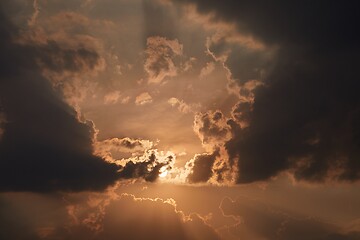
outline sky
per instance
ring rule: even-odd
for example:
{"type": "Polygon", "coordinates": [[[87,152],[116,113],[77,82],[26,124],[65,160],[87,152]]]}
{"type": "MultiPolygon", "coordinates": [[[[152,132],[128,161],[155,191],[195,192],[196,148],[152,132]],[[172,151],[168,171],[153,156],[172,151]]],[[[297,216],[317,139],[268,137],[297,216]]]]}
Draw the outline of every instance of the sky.
{"type": "Polygon", "coordinates": [[[358,61],[360,36],[357,32],[359,18],[355,2],[326,1],[166,0],[0,0],[0,239],[39,240],[113,240],[117,239],[192,240],[356,240],[360,239],[360,110],[358,61]]]}

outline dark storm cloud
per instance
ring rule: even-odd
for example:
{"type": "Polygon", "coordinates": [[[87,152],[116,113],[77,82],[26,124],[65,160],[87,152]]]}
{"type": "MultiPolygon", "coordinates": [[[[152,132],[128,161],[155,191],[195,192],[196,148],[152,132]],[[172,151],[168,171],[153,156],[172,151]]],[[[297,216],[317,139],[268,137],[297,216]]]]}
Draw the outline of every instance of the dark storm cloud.
{"type": "Polygon", "coordinates": [[[222,20],[236,23],[240,31],[254,36],[259,38],[268,44],[291,44],[289,45],[297,44],[303,46],[313,46],[317,43],[323,43],[323,47],[327,47],[343,43],[347,43],[353,46],[357,45],[358,41],[358,37],[353,30],[357,19],[356,3],[351,2],[341,3],[338,1],[317,1],[315,2],[308,0],[295,3],[278,0],[270,2],[264,0],[255,2],[246,0],[227,0],[220,2],[216,0],[186,0],[180,2],[195,3],[200,13],[215,13],[213,20],[222,20]]]}
{"type": "Polygon", "coordinates": [[[254,91],[255,99],[251,113],[246,113],[251,121],[248,128],[237,128],[233,130],[233,137],[226,145],[230,158],[237,161],[239,168],[238,182],[249,182],[267,179],[284,170],[292,169],[296,178],[314,181],[322,181],[326,179],[354,181],[360,178],[360,99],[358,95],[359,84],[358,61],[360,36],[355,32],[359,21],[356,2],[322,1],[303,1],[294,3],[289,1],[243,1],[227,0],[223,1],[209,0],[188,0],[189,3],[195,3],[200,13],[214,13],[213,21],[222,20],[235,23],[241,33],[250,35],[261,41],[267,46],[274,47],[278,49],[272,60],[271,69],[267,69],[265,84],[254,91]]]}
{"type": "Polygon", "coordinates": [[[234,107],[232,113],[235,119],[240,122],[244,121],[248,121],[250,117],[252,105],[250,102],[238,102],[234,107]]]}
{"type": "Polygon", "coordinates": [[[213,174],[212,171],[213,166],[216,159],[219,155],[219,151],[215,151],[211,154],[206,154],[208,153],[200,154],[196,155],[194,159],[190,162],[190,166],[188,167],[192,167],[192,169],[191,173],[187,176],[187,180],[191,183],[195,183],[206,182],[210,179],[213,174]]]}
{"type": "Polygon", "coordinates": [[[1,56],[0,61],[0,93],[2,107],[6,117],[6,122],[4,126],[4,133],[0,145],[1,172],[0,183],[0,191],[44,191],[67,190],[71,191],[90,190],[102,190],[117,179],[117,166],[105,162],[92,154],[93,149],[92,144],[94,131],[91,123],[83,123],[78,121],[75,111],[63,101],[61,95],[55,92],[50,84],[41,74],[41,70],[37,64],[39,59],[47,69],[60,72],[65,71],[81,72],[85,68],[93,68],[99,59],[97,53],[90,49],[81,48],[72,50],[64,49],[55,42],[50,42],[44,45],[36,45],[16,44],[14,40],[19,34],[18,30],[7,20],[2,11],[0,11],[1,56]]]}
{"type": "MultiPolygon", "coordinates": [[[[78,120],[76,111],[64,102],[61,92],[55,90],[49,81],[41,74],[45,70],[59,74],[71,72],[79,74],[93,70],[101,63],[101,58],[97,52],[80,44],[78,47],[67,48],[55,41],[49,41],[45,43],[37,43],[22,41],[18,43],[14,40],[22,36],[20,32],[7,19],[1,10],[0,15],[1,22],[0,27],[1,42],[0,73],[1,121],[0,164],[2,172],[0,179],[0,191],[69,191],[102,190],[114,183],[117,179],[142,178],[148,181],[155,181],[159,173],[160,168],[168,163],[159,163],[151,158],[148,162],[140,163],[129,162],[123,169],[114,164],[105,162],[103,158],[93,155],[94,127],[91,122],[82,122],[78,120]]],[[[140,144],[125,140],[121,143],[125,148],[135,148],[140,144]]]]}
{"type": "Polygon", "coordinates": [[[261,80],[261,70],[265,68],[269,63],[270,52],[271,51],[267,52],[262,48],[247,46],[246,44],[240,45],[236,42],[232,43],[227,42],[225,37],[218,39],[214,39],[208,43],[208,49],[213,55],[217,59],[225,58],[224,62],[227,67],[231,72],[232,79],[236,79],[240,83],[245,83],[251,80],[261,80]]]}

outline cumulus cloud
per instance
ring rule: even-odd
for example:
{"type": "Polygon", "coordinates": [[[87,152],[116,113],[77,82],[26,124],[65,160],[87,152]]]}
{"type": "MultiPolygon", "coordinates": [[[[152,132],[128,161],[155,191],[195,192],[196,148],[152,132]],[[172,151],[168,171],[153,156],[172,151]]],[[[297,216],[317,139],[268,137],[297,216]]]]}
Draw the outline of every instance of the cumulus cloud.
{"type": "Polygon", "coordinates": [[[123,179],[142,179],[148,182],[155,182],[158,178],[160,173],[165,169],[166,171],[171,170],[175,159],[174,154],[170,153],[166,156],[160,156],[156,150],[150,150],[145,152],[143,156],[139,157],[132,158],[125,160],[126,162],[122,167],[119,172],[119,177],[123,179]]]}
{"type": "Polygon", "coordinates": [[[148,92],[144,92],[137,96],[135,100],[135,104],[139,106],[142,105],[148,104],[152,102],[153,100],[151,96],[148,92]]]}
{"type": "Polygon", "coordinates": [[[119,99],[121,96],[120,91],[114,91],[110,92],[104,96],[104,103],[107,104],[113,104],[117,103],[119,99]]]}
{"type": "MultiPolygon", "coordinates": [[[[144,178],[155,179],[158,167],[157,162],[149,161],[153,169],[150,170],[135,166],[141,170],[133,172],[134,166],[125,167],[122,172],[118,173],[120,167],[116,164],[107,162],[102,158],[94,155],[94,144],[95,130],[94,125],[91,121],[79,120],[78,112],[65,101],[66,96],[60,91],[56,91],[52,82],[44,72],[46,69],[59,75],[69,72],[76,74],[97,68],[101,59],[99,54],[94,48],[88,48],[86,44],[73,46],[69,48],[57,41],[47,41],[43,42],[31,41],[20,34],[24,34],[12,24],[1,9],[0,14],[0,46],[2,54],[0,58],[0,81],[1,113],[6,115],[6,121],[1,121],[2,137],[0,143],[0,165],[3,172],[0,178],[0,191],[37,191],[41,192],[56,191],[70,191],[103,190],[120,178],[129,178],[129,176],[142,178],[141,173],[147,174],[144,178]]],[[[130,140],[127,146],[131,147],[130,140]]],[[[126,145],[126,141],[121,142],[126,145]]]]}
{"type": "Polygon", "coordinates": [[[240,85],[244,84],[249,81],[254,80],[261,80],[263,77],[265,69],[270,63],[271,57],[273,52],[271,48],[268,49],[264,47],[262,48],[258,48],[250,46],[242,41],[241,40],[237,41],[231,36],[216,34],[209,38],[208,37],[206,44],[208,53],[216,60],[222,62],[226,70],[228,70],[229,78],[238,80],[237,81],[240,85]]]}
{"type": "Polygon", "coordinates": [[[195,157],[188,162],[186,167],[190,170],[188,177],[189,182],[208,182],[218,184],[233,184],[235,181],[238,173],[237,166],[230,158],[225,147],[227,143],[232,137],[232,128],[229,122],[233,121],[237,125],[234,121],[225,117],[221,111],[210,111],[203,113],[197,113],[195,116],[194,125],[193,127],[196,134],[198,135],[202,142],[203,147],[208,151],[208,153],[195,155],[195,157]]]}
{"type": "Polygon", "coordinates": [[[180,100],[177,98],[173,98],[175,97],[168,99],[168,103],[173,107],[177,107],[178,110],[183,113],[189,113],[194,112],[194,108],[195,109],[199,106],[197,105],[189,105],[182,100],[180,100]]]}
{"type": "Polygon", "coordinates": [[[48,80],[42,76],[42,67],[37,60],[43,58],[45,67],[60,71],[67,69],[77,71],[84,65],[89,68],[94,67],[98,58],[97,52],[82,48],[71,50],[63,49],[53,41],[45,45],[20,44],[13,42],[19,32],[5,17],[2,10],[0,14],[1,51],[4,53],[0,59],[2,67],[0,71],[0,92],[3,110],[6,115],[7,121],[4,125],[4,132],[0,146],[1,170],[2,168],[0,191],[42,191],[65,190],[75,191],[86,190],[101,190],[116,180],[117,167],[92,154],[93,149],[92,144],[94,131],[91,122],[79,122],[75,111],[65,103],[59,94],[55,92],[48,80]],[[52,59],[56,59],[59,64],[55,64],[52,59]]]}
{"type": "Polygon", "coordinates": [[[159,83],[163,82],[166,77],[173,77],[177,75],[178,67],[174,64],[174,57],[182,55],[183,47],[178,41],[177,39],[173,40],[168,39],[163,37],[155,36],[157,37],[149,37],[147,40],[146,59],[145,63],[144,68],[147,73],[149,77],[149,83],[159,83]]]}
{"type": "Polygon", "coordinates": [[[221,111],[217,111],[213,112],[209,111],[204,113],[199,113],[195,115],[194,126],[193,126],[195,133],[197,133],[202,142],[203,146],[211,150],[218,148],[224,144],[231,136],[230,131],[230,127],[228,126],[226,117],[222,113],[221,111]]]}
{"type": "Polygon", "coordinates": [[[211,178],[213,173],[212,170],[215,159],[219,156],[219,152],[218,151],[214,151],[214,153],[210,154],[205,153],[203,154],[198,154],[192,159],[187,163],[187,167],[191,169],[191,170],[187,178],[190,183],[195,183],[206,182],[211,178]]]}
{"type": "Polygon", "coordinates": [[[138,154],[142,155],[145,152],[153,147],[154,143],[148,140],[138,139],[133,139],[126,137],[124,138],[114,138],[108,139],[101,141],[97,141],[95,144],[95,153],[100,156],[111,162],[114,162],[116,158],[112,155],[122,153],[130,153],[134,155],[138,154]]]}
{"type": "MultiPolygon", "coordinates": [[[[245,129],[233,121],[229,122],[232,127],[232,139],[225,143],[230,159],[238,164],[239,171],[238,182],[243,183],[267,179],[283,171],[292,171],[297,180],[320,181],[330,180],[341,181],[354,181],[360,178],[360,167],[358,159],[360,155],[358,122],[360,101],[356,90],[358,86],[358,74],[356,70],[359,36],[354,34],[353,27],[358,18],[353,3],[342,4],[334,2],[324,4],[320,2],[309,4],[303,2],[299,3],[234,1],[230,0],[224,2],[196,0],[181,1],[195,4],[198,12],[213,15],[212,21],[222,21],[234,23],[241,34],[251,36],[264,44],[265,48],[274,48],[275,52],[270,56],[271,64],[263,64],[261,51],[245,49],[239,48],[237,54],[227,56],[226,63],[233,78],[238,80],[240,85],[248,80],[261,78],[264,84],[254,89],[254,102],[251,107],[244,104],[237,105],[234,109],[235,117],[241,121],[245,116],[251,120],[245,129]],[[254,60],[247,63],[243,56],[254,60]],[[265,69],[266,74],[261,76],[261,68],[265,69]]],[[[223,52],[221,41],[213,44],[212,53],[223,52]]]]}

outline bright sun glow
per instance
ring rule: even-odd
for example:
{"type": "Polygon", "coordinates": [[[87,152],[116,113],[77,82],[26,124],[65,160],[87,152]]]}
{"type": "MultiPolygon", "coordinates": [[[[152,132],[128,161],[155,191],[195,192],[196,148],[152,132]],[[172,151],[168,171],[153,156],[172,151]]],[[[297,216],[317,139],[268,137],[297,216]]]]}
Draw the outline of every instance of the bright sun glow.
{"type": "Polygon", "coordinates": [[[168,172],[167,170],[164,171],[159,174],[160,179],[161,178],[165,178],[167,176],[168,172]]]}

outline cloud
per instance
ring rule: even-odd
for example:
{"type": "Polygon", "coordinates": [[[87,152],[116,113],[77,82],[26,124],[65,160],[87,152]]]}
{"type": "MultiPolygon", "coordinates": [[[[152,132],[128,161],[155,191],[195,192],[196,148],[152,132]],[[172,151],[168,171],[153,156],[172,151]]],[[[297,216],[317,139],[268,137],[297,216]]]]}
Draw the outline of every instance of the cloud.
{"type": "Polygon", "coordinates": [[[203,113],[199,113],[195,116],[193,129],[194,128],[195,133],[199,136],[204,147],[211,150],[218,148],[224,144],[231,136],[230,129],[226,122],[227,120],[220,110],[214,112],[210,111],[203,113]]]}
{"type": "Polygon", "coordinates": [[[54,196],[25,193],[9,194],[0,197],[0,223],[7,229],[1,229],[0,234],[1,239],[24,239],[43,240],[59,239],[70,240],[87,239],[102,240],[129,239],[154,239],[165,240],[169,239],[190,240],[201,240],[205,238],[211,240],[221,239],[213,228],[209,226],[201,215],[194,213],[187,215],[178,209],[177,202],[171,198],[155,198],[139,197],[129,193],[123,193],[120,189],[112,188],[103,193],[84,193],[60,194],[61,198],[54,198],[54,196]],[[28,211],[18,211],[24,207],[27,207],[28,211]]]}
{"type": "Polygon", "coordinates": [[[262,202],[245,197],[241,197],[235,200],[226,197],[222,201],[219,207],[222,212],[224,217],[231,218],[235,221],[234,225],[226,225],[223,229],[229,232],[232,237],[258,240],[256,239],[309,239],[326,240],[339,239],[350,240],[355,239],[360,236],[360,232],[345,232],[340,228],[325,221],[311,216],[302,216],[295,213],[288,212],[280,208],[269,205],[262,202]]]}
{"type": "MultiPolygon", "coordinates": [[[[40,65],[42,73],[53,84],[57,91],[61,92],[64,96],[65,100],[79,112],[81,103],[85,98],[93,93],[97,84],[94,80],[96,76],[105,71],[107,56],[104,52],[104,45],[105,41],[99,39],[99,32],[110,29],[113,25],[105,20],[94,20],[82,14],[73,12],[69,9],[62,11],[58,8],[53,16],[47,12],[54,5],[44,5],[37,1],[38,9],[44,8],[48,9],[37,16],[36,24],[34,24],[21,30],[21,34],[16,35],[16,42],[27,46],[31,45],[39,51],[36,61],[40,65]]],[[[107,67],[113,67],[111,63],[107,67]]]]}
{"type": "MultiPolygon", "coordinates": [[[[96,69],[102,60],[98,52],[85,44],[69,46],[59,41],[54,40],[42,42],[29,40],[5,17],[1,8],[0,15],[0,47],[3,54],[0,58],[0,81],[1,113],[6,116],[6,120],[1,122],[2,137],[0,143],[0,165],[3,172],[0,178],[0,191],[33,191],[37,192],[103,190],[122,178],[137,177],[149,180],[157,178],[158,169],[157,162],[149,161],[152,170],[144,169],[145,163],[129,164],[119,173],[120,166],[107,162],[102,158],[94,155],[95,128],[92,122],[79,117],[79,113],[65,102],[66,94],[55,87],[46,71],[52,72],[59,75],[70,73],[78,74],[96,69]],[[146,176],[141,176],[142,172],[146,176]]],[[[130,148],[136,144],[125,140],[121,143],[130,148]]],[[[149,101],[146,94],[141,103],[149,101]]]]}
{"type": "Polygon", "coordinates": [[[121,96],[120,91],[114,91],[109,93],[104,96],[104,103],[107,104],[113,104],[117,103],[119,99],[121,96]]]}
{"type": "Polygon", "coordinates": [[[97,141],[95,144],[95,152],[97,155],[102,157],[108,161],[112,162],[117,161],[114,159],[118,159],[113,155],[116,155],[120,153],[131,153],[132,155],[136,155],[140,154],[141,155],[145,152],[150,149],[154,146],[153,142],[149,141],[150,140],[137,139],[133,139],[126,137],[124,138],[114,138],[108,139],[101,141],[97,141]]]}
{"type": "Polygon", "coordinates": [[[228,70],[229,76],[232,79],[236,79],[239,84],[242,85],[249,81],[254,80],[261,80],[266,67],[270,65],[271,57],[273,52],[271,48],[268,49],[264,47],[260,48],[254,47],[246,42],[243,42],[241,38],[239,39],[223,34],[216,34],[209,38],[208,38],[206,43],[207,51],[214,59],[214,60],[222,62],[226,70],[228,70]]]}
{"type": "Polygon", "coordinates": [[[230,159],[237,163],[239,170],[238,183],[245,183],[268,179],[284,171],[291,171],[297,180],[316,181],[357,181],[360,177],[360,165],[358,160],[360,156],[359,137],[360,130],[357,123],[360,117],[360,103],[357,91],[358,85],[357,61],[359,36],[353,33],[354,24],[358,19],[353,3],[343,3],[332,2],[325,4],[319,2],[312,4],[301,2],[295,4],[280,2],[222,1],[189,0],[184,2],[195,4],[199,13],[212,14],[212,20],[234,23],[241,34],[250,36],[263,43],[266,48],[276,48],[270,59],[271,65],[261,64],[261,55],[248,55],[247,50],[241,54],[242,48],[226,61],[232,76],[239,81],[240,87],[246,80],[261,78],[263,84],[254,90],[254,102],[251,108],[239,105],[234,109],[237,116],[250,118],[249,126],[241,128],[234,121],[230,121],[232,128],[232,139],[225,143],[230,159]],[[241,58],[245,56],[255,59],[248,67],[241,58]],[[264,68],[266,73],[263,77],[252,70],[264,68]],[[242,70],[236,73],[236,69],[242,70]]]}
{"type": "Polygon", "coordinates": [[[192,169],[187,177],[187,180],[191,183],[196,183],[207,182],[211,178],[213,173],[212,171],[213,165],[216,159],[219,155],[219,151],[215,151],[211,154],[207,154],[207,153],[202,154],[198,154],[192,159],[187,163],[187,167],[192,169]]]}
{"type": "Polygon", "coordinates": [[[118,151],[143,151],[144,149],[148,149],[152,148],[153,144],[153,143],[148,140],[135,139],[131,139],[127,137],[122,139],[116,138],[108,139],[101,142],[99,143],[103,146],[110,149],[114,148],[118,151]]]}
{"type": "Polygon", "coordinates": [[[2,168],[0,191],[51,191],[62,190],[66,191],[99,190],[103,189],[114,182],[117,178],[117,167],[92,154],[93,128],[91,122],[79,122],[75,111],[65,103],[59,94],[54,91],[49,81],[42,76],[42,69],[37,63],[37,59],[43,59],[46,67],[59,71],[66,70],[77,71],[83,67],[92,68],[96,63],[98,55],[90,50],[81,48],[72,50],[63,49],[54,42],[39,46],[18,44],[12,40],[17,36],[17,29],[6,19],[1,10],[0,14],[1,22],[0,26],[1,44],[1,50],[4,54],[0,59],[2,67],[0,73],[0,93],[2,101],[2,105],[7,121],[4,125],[4,132],[0,146],[1,170],[2,168]],[[55,64],[54,59],[60,64],[55,64]]]}
{"type": "Polygon", "coordinates": [[[180,112],[186,114],[186,113],[190,113],[194,111],[195,110],[193,109],[198,107],[198,105],[189,105],[182,100],[180,100],[177,98],[173,98],[175,97],[168,99],[168,103],[173,107],[177,107],[180,112]]]}
{"type": "Polygon", "coordinates": [[[148,104],[152,102],[153,100],[151,96],[148,92],[144,92],[137,96],[135,100],[135,104],[139,106],[142,105],[148,104]]]}
{"type": "Polygon", "coordinates": [[[177,39],[173,40],[170,40],[163,37],[156,36],[147,38],[146,60],[145,63],[144,68],[147,73],[149,77],[149,83],[161,83],[167,77],[173,77],[177,75],[177,68],[174,62],[174,57],[182,55],[183,47],[178,41],[177,39]]]}
{"type": "Polygon", "coordinates": [[[167,170],[171,170],[174,160],[174,156],[170,154],[164,158],[159,157],[156,151],[147,151],[141,158],[131,159],[125,163],[123,167],[119,170],[119,177],[123,179],[143,179],[148,182],[155,182],[158,178],[161,171],[164,166],[167,170]]]}
{"type": "Polygon", "coordinates": [[[205,78],[206,76],[211,74],[215,69],[215,64],[212,62],[208,62],[205,67],[202,68],[200,72],[199,78],[205,78]]]}
{"type": "Polygon", "coordinates": [[[37,18],[40,12],[40,11],[37,0],[34,0],[33,3],[34,12],[30,19],[28,21],[28,25],[31,27],[35,25],[36,23],[37,18]]]}
{"type": "MultiPolygon", "coordinates": [[[[203,239],[204,236],[207,239],[220,239],[214,230],[204,222],[204,221],[198,214],[192,214],[186,217],[183,212],[177,210],[176,202],[172,199],[150,198],[140,198],[131,194],[123,193],[116,199],[112,201],[106,206],[103,218],[101,222],[103,230],[96,235],[99,240],[105,239],[109,240],[116,239],[120,236],[125,239],[176,239],[196,239],[203,239]],[[133,229],[135,225],[138,230],[133,229]]],[[[77,231],[72,231],[67,233],[73,239],[79,239],[85,235],[73,235],[77,231]]],[[[79,226],[79,233],[83,234],[90,231],[79,226]]],[[[90,232],[88,235],[92,236],[95,234],[90,232]]]]}

